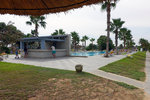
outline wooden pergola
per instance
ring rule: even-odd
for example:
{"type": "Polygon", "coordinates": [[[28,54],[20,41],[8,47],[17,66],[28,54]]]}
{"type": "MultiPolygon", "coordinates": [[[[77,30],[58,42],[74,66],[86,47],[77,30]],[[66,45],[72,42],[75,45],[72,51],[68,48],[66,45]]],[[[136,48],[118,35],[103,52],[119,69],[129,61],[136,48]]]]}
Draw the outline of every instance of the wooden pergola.
{"type": "Polygon", "coordinates": [[[0,14],[7,14],[24,15],[29,15],[38,16],[46,14],[53,13],[65,12],[72,9],[83,7],[85,5],[90,5],[100,3],[106,0],[0,0],[0,14]]]}

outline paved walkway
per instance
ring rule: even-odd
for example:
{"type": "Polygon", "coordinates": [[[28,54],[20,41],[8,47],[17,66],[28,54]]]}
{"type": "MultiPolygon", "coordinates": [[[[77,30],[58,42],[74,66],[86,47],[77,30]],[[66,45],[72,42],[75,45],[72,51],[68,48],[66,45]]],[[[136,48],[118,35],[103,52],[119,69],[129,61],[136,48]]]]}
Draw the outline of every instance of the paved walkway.
{"type": "Polygon", "coordinates": [[[90,56],[86,58],[84,57],[61,57],[53,59],[53,58],[40,59],[30,58],[14,59],[14,55],[10,55],[8,59],[7,59],[3,61],[15,63],[20,63],[25,64],[38,66],[45,67],[60,69],[71,70],[75,70],[75,65],[80,64],[82,64],[84,67],[83,71],[89,72],[92,71],[96,70],[101,67],[110,63],[116,61],[125,57],[127,56],[123,55],[120,55],[112,57],[107,58],[100,56],[102,55],[94,56],[90,56]]]}
{"type": "Polygon", "coordinates": [[[148,52],[147,51],[146,64],[146,69],[145,67],[146,76],[145,87],[144,87],[146,92],[150,94],[150,53],[148,52]]]}
{"type": "Polygon", "coordinates": [[[82,64],[84,67],[84,71],[94,74],[98,76],[106,78],[112,80],[126,83],[130,85],[132,85],[145,90],[149,95],[150,93],[150,53],[147,52],[146,65],[146,76],[147,74],[146,82],[143,82],[139,81],[129,78],[106,72],[97,69],[99,68],[106,65],[110,63],[121,59],[127,56],[125,55],[116,55],[113,57],[105,58],[99,55],[97,56],[92,56],[87,58],[79,57],[65,57],[53,59],[34,59],[30,58],[22,59],[14,59],[14,56],[11,56],[7,59],[3,61],[15,63],[19,63],[33,65],[44,67],[54,68],[59,69],[71,70],[75,70],[75,67],[73,67],[77,64],[82,64]]]}

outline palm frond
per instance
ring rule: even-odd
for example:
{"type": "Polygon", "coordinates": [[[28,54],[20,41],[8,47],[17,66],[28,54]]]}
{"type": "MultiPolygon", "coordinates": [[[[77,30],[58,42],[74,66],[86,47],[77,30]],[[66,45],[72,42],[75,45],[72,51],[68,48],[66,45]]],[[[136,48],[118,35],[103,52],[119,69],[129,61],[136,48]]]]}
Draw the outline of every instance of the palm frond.
{"type": "Polygon", "coordinates": [[[25,23],[28,25],[32,25],[32,22],[28,21],[25,23]]]}
{"type": "Polygon", "coordinates": [[[46,27],[46,23],[47,22],[43,21],[39,23],[41,24],[40,25],[44,28],[46,27]]]}
{"type": "Polygon", "coordinates": [[[101,10],[104,11],[107,9],[107,4],[109,3],[105,2],[103,4],[102,2],[101,10]]]}

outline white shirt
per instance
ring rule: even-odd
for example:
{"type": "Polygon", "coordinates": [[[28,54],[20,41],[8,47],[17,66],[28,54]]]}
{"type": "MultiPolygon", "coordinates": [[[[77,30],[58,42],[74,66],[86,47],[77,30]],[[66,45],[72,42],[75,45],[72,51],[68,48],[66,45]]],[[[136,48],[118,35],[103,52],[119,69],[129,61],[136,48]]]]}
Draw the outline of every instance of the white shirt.
{"type": "Polygon", "coordinates": [[[55,47],[53,46],[51,46],[52,51],[55,51],[55,47]]]}

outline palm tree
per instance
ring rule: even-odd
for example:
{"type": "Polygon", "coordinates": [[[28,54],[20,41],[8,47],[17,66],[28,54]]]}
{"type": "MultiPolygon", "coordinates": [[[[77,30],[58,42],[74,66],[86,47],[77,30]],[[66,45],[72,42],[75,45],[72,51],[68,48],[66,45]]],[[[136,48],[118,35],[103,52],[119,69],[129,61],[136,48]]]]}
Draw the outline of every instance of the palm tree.
{"type": "Polygon", "coordinates": [[[111,26],[110,30],[115,34],[115,41],[116,53],[118,56],[118,35],[120,30],[122,26],[125,22],[123,20],[122,22],[120,18],[116,19],[113,19],[113,22],[111,22],[111,26]]]}
{"type": "Polygon", "coordinates": [[[133,47],[134,47],[135,43],[133,39],[131,38],[132,39],[128,39],[126,43],[127,48],[129,48],[129,49],[133,47]]]}
{"type": "Polygon", "coordinates": [[[46,23],[45,20],[44,22],[45,18],[44,16],[30,16],[30,21],[25,22],[27,23],[25,24],[30,25],[34,24],[35,26],[35,30],[32,30],[32,32],[34,35],[34,36],[38,37],[38,30],[39,26],[43,27],[44,29],[46,27],[46,23]]]}
{"type": "Polygon", "coordinates": [[[92,43],[92,52],[93,50],[93,43],[95,40],[96,39],[92,38],[90,40],[92,43]]]}
{"type": "Polygon", "coordinates": [[[119,39],[124,41],[124,50],[126,46],[126,41],[130,39],[132,35],[131,36],[131,31],[126,28],[121,28],[119,34],[119,39]]]}
{"type": "Polygon", "coordinates": [[[83,36],[83,39],[85,43],[85,48],[86,46],[86,41],[89,39],[88,36],[84,35],[86,36],[83,36]]]}
{"type": "Polygon", "coordinates": [[[52,35],[65,35],[65,31],[64,33],[63,29],[58,29],[60,30],[55,30],[54,34],[53,32],[52,35]]]}
{"type": "Polygon", "coordinates": [[[82,49],[83,51],[84,41],[85,41],[83,37],[82,38],[80,41],[82,42],[82,49]]]}
{"type": "Polygon", "coordinates": [[[77,32],[73,31],[75,32],[71,32],[72,39],[72,43],[74,46],[75,52],[76,50],[76,48],[79,43],[80,39],[80,38],[77,32]]]}
{"type": "Polygon", "coordinates": [[[102,10],[106,10],[107,12],[107,39],[106,46],[107,44],[106,49],[106,53],[105,57],[108,57],[109,45],[110,29],[110,21],[111,13],[110,15],[111,11],[111,7],[112,8],[116,6],[116,1],[118,0],[106,0],[102,2],[102,7],[101,8],[102,10]],[[115,2],[112,2],[113,1],[115,2]]]}
{"type": "Polygon", "coordinates": [[[142,37],[139,41],[140,46],[141,44],[141,49],[142,47],[144,51],[147,51],[149,49],[149,45],[150,45],[148,41],[149,40],[147,40],[143,38],[142,37]]]}

